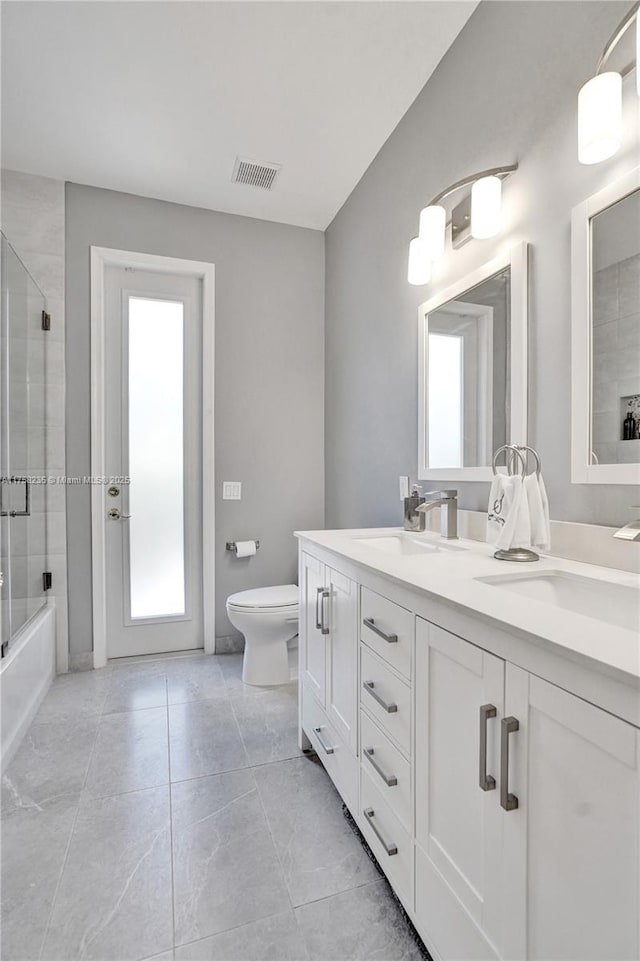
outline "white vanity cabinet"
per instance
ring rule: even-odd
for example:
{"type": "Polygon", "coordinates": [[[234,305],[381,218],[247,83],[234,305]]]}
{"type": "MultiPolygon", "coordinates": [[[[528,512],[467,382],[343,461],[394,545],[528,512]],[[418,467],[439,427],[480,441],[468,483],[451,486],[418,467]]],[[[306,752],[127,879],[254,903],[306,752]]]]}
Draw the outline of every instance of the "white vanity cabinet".
{"type": "Polygon", "coordinates": [[[434,959],[502,959],[508,961],[636,961],[640,956],[640,728],[616,715],[611,698],[598,705],[607,676],[558,660],[557,652],[530,653],[530,642],[462,611],[347,559],[332,554],[306,541],[301,556],[301,727],[320,757],[434,959]]]}
{"type": "Polygon", "coordinates": [[[499,957],[503,914],[503,819],[499,801],[499,740],[500,720],[504,715],[504,689],[505,661],[418,617],[416,629],[416,727],[415,744],[416,822],[416,913],[429,929],[436,946],[443,958],[485,959],[499,957]]]}
{"type": "Polygon", "coordinates": [[[358,702],[357,676],[358,634],[358,584],[307,553],[302,553],[300,561],[300,643],[299,647],[303,727],[347,803],[357,803],[357,724],[358,702]]]}
{"type": "Polygon", "coordinates": [[[597,961],[640,958],[640,730],[556,686],[509,663],[506,667],[505,713],[518,719],[520,729],[510,736],[509,789],[519,800],[518,808],[504,813],[504,957],[538,959],[580,959],[597,961]]]}

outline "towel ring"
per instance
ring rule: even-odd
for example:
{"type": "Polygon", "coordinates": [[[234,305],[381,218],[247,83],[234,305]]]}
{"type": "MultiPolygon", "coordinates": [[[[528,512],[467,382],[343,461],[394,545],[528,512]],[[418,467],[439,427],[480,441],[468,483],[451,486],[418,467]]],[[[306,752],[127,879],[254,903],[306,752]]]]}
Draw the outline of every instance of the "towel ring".
{"type": "Polygon", "coordinates": [[[521,449],[513,445],[504,445],[498,448],[494,454],[492,464],[492,471],[495,476],[497,473],[496,465],[499,455],[503,452],[511,452],[509,458],[505,457],[507,469],[511,475],[514,456],[519,459],[522,469],[522,478],[526,477],[527,463],[526,458],[521,454],[521,449]]]}
{"type": "Polygon", "coordinates": [[[535,449],[525,445],[513,445],[513,448],[521,452],[526,450],[525,463],[528,463],[529,452],[534,457],[536,464],[535,472],[537,477],[540,478],[541,472],[541,460],[539,455],[535,449]]]}

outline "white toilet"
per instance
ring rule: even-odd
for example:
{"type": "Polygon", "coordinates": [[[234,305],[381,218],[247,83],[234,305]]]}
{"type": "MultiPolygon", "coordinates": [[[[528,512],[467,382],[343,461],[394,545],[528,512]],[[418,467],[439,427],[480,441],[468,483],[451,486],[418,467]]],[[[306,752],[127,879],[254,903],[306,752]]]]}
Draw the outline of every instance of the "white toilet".
{"type": "Polygon", "coordinates": [[[245,683],[258,686],[284,685],[290,681],[287,642],[298,633],[298,588],[295,584],[248,590],[230,595],[227,599],[226,608],[229,622],[245,636],[245,646],[242,678],[245,683]]]}

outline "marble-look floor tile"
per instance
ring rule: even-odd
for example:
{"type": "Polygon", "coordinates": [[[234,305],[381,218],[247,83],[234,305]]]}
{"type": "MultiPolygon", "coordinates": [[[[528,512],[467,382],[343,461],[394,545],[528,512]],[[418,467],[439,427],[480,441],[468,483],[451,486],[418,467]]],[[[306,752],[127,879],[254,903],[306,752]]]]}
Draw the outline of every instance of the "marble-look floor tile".
{"type": "Polygon", "coordinates": [[[385,880],[380,880],[353,890],[297,908],[295,912],[311,961],[409,961],[422,961],[422,952],[414,941],[385,880]]]}
{"type": "Polygon", "coordinates": [[[99,717],[60,718],[41,722],[37,716],[2,779],[2,816],[5,817],[18,809],[38,807],[48,800],[64,796],[79,796],[83,786],[95,740],[99,717]]]}
{"type": "Polygon", "coordinates": [[[293,905],[300,905],[362,885],[379,877],[378,870],[368,857],[343,816],[341,799],[321,764],[316,760],[305,757],[253,769],[284,873],[293,905]]]}
{"type": "Polygon", "coordinates": [[[221,668],[227,689],[230,694],[241,693],[245,688],[249,693],[262,690],[249,685],[245,685],[242,679],[243,653],[231,653],[217,656],[217,660],[221,668]]]}
{"type": "Polygon", "coordinates": [[[100,723],[84,791],[94,797],[114,795],[162,785],[169,783],[168,730],[166,708],[162,707],[103,716],[100,723]]]}
{"type": "Polygon", "coordinates": [[[167,706],[167,682],[164,661],[113,667],[111,686],[103,710],[107,714],[167,706]]]}
{"type": "Polygon", "coordinates": [[[298,737],[298,701],[297,684],[293,683],[286,686],[265,690],[260,694],[252,697],[232,696],[231,701],[250,764],[259,764],[291,758],[301,754],[297,741],[298,737]]]}
{"type": "Polygon", "coordinates": [[[172,782],[243,768],[248,765],[247,756],[229,700],[224,697],[169,706],[170,770],[172,782]]]}
{"type": "Polygon", "coordinates": [[[168,698],[169,704],[176,704],[190,701],[205,700],[221,696],[226,696],[227,691],[221,667],[214,656],[202,656],[179,659],[167,665],[168,698]]]}
{"type": "Polygon", "coordinates": [[[35,808],[16,813],[0,822],[1,878],[2,895],[0,924],[3,961],[38,961],[57,884],[61,874],[68,842],[77,811],[77,803],[74,799],[64,798],[43,806],[41,810],[35,808]]]}
{"type": "Polygon", "coordinates": [[[81,803],[44,943],[43,956],[48,961],[137,961],[169,950],[172,945],[171,865],[169,801],[168,786],[112,797],[85,801],[81,803]]]}
{"type": "Polygon", "coordinates": [[[171,785],[174,858],[175,937],[177,945],[194,941],[288,909],[290,904],[280,866],[251,771],[244,770],[171,785]]]}
{"type": "Polygon", "coordinates": [[[38,721],[60,718],[75,718],[79,716],[101,715],[111,682],[111,668],[105,669],[65,674],[55,678],[38,712],[38,721]]]}
{"type": "Polygon", "coordinates": [[[293,912],[290,910],[284,913],[272,916],[208,938],[176,948],[174,961],[306,961],[308,955],[293,912]]]}

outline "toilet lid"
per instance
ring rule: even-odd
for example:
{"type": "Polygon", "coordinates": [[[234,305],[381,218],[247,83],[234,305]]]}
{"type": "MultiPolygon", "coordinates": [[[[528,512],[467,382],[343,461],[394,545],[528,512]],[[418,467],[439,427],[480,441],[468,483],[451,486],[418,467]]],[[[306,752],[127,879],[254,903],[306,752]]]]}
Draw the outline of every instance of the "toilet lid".
{"type": "Polygon", "coordinates": [[[298,606],[298,588],[295,584],[254,589],[233,594],[228,597],[227,603],[235,607],[252,608],[275,608],[293,606],[298,606]]]}

